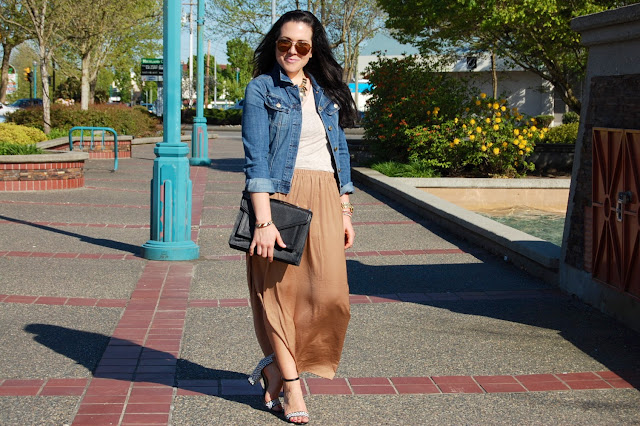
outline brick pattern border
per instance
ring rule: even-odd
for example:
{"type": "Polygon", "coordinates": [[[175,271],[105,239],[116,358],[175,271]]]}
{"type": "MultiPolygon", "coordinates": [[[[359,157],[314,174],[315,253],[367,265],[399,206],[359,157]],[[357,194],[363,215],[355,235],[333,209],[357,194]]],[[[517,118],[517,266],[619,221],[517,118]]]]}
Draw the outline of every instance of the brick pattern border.
{"type": "Polygon", "coordinates": [[[188,304],[189,289],[194,268],[193,264],[149,261],[146,266],[117,325],[89,384],[81,399],[77,413],[73,425],[101,424],[154,423],[168,424],[171,411],[176,370],[188,304]]]}
{"type": "MultiPolygon", "coordinates": [[[[308,395],[360,395],[447,394],[474,394],[538,392],[627,389],[637,388],[640,383],[640,369],[622,372],[604,371],[548,374],[457,376],[387,377],[366,377],[325,379],[319,378],[302,379],[303,391],[308,395]]],[[[176,387],[150,382],[135,382],[132,387],[127,381],[120,382],[109,379],[44,379],[22,380],[8,379],[0,381],[0,396],[85,396],[73,424],[83,424],[85,420],[107,420],[106,415],[119,416],[125,409],[125,414],[153,414],[165,416],[174,394],[178,396],[242,396],[263,394],[259,386],[252,386],[244,379],[227,379],[179,380],[176,387]]],[[[163,416],[161,422],[167,422],[163,416]]]]}

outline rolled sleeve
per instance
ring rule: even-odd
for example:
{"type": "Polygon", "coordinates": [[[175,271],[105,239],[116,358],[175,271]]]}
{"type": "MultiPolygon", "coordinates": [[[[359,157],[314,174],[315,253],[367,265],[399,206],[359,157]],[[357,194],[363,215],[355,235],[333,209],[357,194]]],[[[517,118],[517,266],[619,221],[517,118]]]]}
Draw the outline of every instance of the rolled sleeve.
{"type": "Polygon", "coordinates": [[[348,182],[340,188],[340,195],[349,194],[353,193],[355,190],[354,186],[352,182],[348,182]]]}
{"type": "Polygon", "coordinates": [[[245,98],[242,119],[242,137],[245,155],[245,162],[244,169],[246,180],[246,190],[250,192],[274,192],[274,186],[271,179],[268,161],[269,155],[269,119],[265,104],[266,89],[259,79],[255,79],[250,82],[245,91],[245,98]]]}

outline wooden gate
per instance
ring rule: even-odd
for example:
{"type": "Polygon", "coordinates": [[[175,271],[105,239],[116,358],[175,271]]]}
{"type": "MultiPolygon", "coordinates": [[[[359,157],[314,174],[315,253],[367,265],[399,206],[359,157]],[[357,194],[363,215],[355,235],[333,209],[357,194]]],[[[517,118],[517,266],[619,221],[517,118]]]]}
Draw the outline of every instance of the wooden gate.
{"type": "Polygon", "coordinates": [[[640,202],[638,197],[640,192],[640,131],[635,130],[593,128],[592,212],[593,216],[592,251],[592,275],[597,280],[640,299],[640,217],[639,210],[640,202]]]}

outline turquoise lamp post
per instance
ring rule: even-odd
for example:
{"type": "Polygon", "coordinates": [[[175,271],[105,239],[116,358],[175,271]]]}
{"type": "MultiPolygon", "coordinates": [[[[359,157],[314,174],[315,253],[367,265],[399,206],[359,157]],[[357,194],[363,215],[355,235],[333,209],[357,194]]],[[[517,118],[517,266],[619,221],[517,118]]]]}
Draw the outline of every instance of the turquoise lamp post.
{"type": "Polygon", "coordinates": [[[208,140],[206,119],[203,113],[204,105],[204,57],[203,53],[204,49],[203,40],[204,12],[204,0],[197,0],[197,11],[197,91],[196,116],[193,121],[192,137],[191,144],[191,157],[188,162],[192,165],[208,165],[212,162],[208,157],[208,140]]]}
{"type": "Polygon", "coordinates": [[[164,112],[163,117],[164,141],[156,144],[151,189],[150,239],[142,247],[142,254],[144,258],[152,260],[191,260],[199,258],[199,247],[191,239],[192,183],[189,176],[188,145],[180,142],[181,108],[180,28],[181,0],[164,0],[163,9],[163,48],[164,62],[163,73],[164,87],[163,94],[164,112]]]}

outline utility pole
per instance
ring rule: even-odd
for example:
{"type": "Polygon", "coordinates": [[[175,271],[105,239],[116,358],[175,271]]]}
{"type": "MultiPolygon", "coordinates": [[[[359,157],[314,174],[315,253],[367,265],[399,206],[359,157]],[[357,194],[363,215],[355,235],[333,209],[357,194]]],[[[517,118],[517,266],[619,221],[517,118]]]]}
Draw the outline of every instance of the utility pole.
{"type": "Polygon", "coordinates": [[[189,60],[189,103],[189,107],[193,107],[193,15],[192,6],[198,3],[186,3],[189,7],[189,60]]]}
{"type": "Polygon", "coordinates": [[[217,108],[217,62],[217,57],[214,56],[214,108],[217,108]]]}
{"type": "Polygon", "coordinates": [[[205,77],[205,81],[206,83],[204,89],[204,99],[205,105],[209,105],[209,88],[210,58],[210,52],[211,42],[209,39],[208,41],[207,56],[207,60],[205,77]]]}
{"type": "Polygon", "coordinates": [[[272,0],[271,14],[272,16],[272,25],[275,24],[276,20],[276,0],[272,0]]]}

